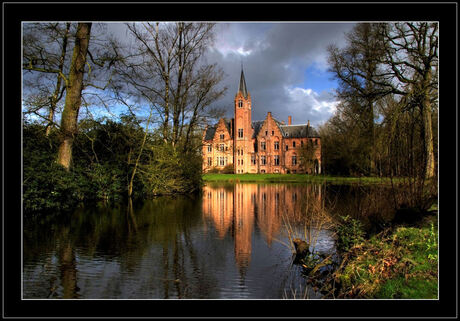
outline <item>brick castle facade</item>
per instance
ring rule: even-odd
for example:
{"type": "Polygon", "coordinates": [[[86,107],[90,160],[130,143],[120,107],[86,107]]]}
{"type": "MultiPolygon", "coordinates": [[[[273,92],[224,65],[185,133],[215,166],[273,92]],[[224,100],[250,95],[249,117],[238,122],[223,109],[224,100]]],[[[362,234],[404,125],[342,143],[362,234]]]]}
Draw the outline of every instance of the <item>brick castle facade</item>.
{"type": "Polygon", "coordinates": [[[250,94],[247,89],[243,71],[241,72],[239,88],[234,100],[234,119],[221,118],[215,126],[207,126],[203,134],[203,172],[207,172],[213,168],[222,169],[228,165],[232,165],[235,174],[250,173],[307,173],[312,174],[321,172],[321,140],[318,134],[310,124],[292,125],[292,119],[289,115],[287,125],[275,119],[269,111],[264,121],[252,121],[251,116],[252,104],[250,94]],[[306,154],[310,160],[304,161],[306,154]]]}

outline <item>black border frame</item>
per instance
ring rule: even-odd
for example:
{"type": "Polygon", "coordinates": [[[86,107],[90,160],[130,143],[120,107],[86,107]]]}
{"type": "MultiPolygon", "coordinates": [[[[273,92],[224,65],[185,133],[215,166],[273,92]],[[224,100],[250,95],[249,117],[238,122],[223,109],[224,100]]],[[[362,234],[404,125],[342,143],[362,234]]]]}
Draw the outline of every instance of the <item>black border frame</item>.
{"type": "Polygon", "coordinates": [[[3,179],[3,287],[2,316],[6,318],[79,318],[87,317],[100,318],[232,318],[243,317],[268,319],[273,318],[394,318],[458,318],[458,208],[457,197],[458,125],[457,121],[458,105],[458,7],[457,3],[304,3],[186,3],[182,2],[170,3],[24,3],[7,2],[2,5],[3,31],[3,179]],[[311,301],[273,300],[95,300],[21,300],[21,182],[22,160],[21,98],[21,21],[131,21],[146,20],[177,21],[325,21],[330,22],[393,21],[423,20],[440,22],[440,105],[447,105],[440,111],[439,142],[439,175],[440,243],[439,300],[315,300],[311,301]],[[452,137],[456,138],[456,145],[452,146],[452,137]]]}

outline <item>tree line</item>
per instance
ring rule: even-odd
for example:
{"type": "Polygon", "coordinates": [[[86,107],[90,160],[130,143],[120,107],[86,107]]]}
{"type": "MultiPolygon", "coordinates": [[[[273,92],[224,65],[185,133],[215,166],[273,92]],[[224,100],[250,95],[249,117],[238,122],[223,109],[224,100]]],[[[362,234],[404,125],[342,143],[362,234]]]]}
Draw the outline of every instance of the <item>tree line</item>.
{"type": "Polygon", "coordinates": [[[28,213],[64,207],[78,200],[119,198],[123,195],[129,197],[195,191],[201,184],[201,158],[199,152],[202,128],[207,119],[217,117],[222,111],[209,107],[227,91],[220,83],[224,75],[220,68],[203,60],[203,54],[214,38],[212,23],[172,23],[138,23],[120,24],[122,32],[113,30],[115,25],[84,23],[24,23],[23,28],[24,196],[25,208],[28,213]]]}
{"type": "MultiPolygon", "coordinates": [[[[193,191],[199,187],[201,171],[200,145],[203,125],[211,118],[216,120],[224,111],[211,107],[227,90],[220,84],[224,74],[217,65],[208,63],[203,59],[206,48],[212,45],[214,25],[209,23],[153,23],[103,24],[62,22],[58,23],[23,23],[24,194],[25,209],[32,211],[62,207],[77,200],[142,196],[166,193],[193,191]]],[[[323,172],[328,174],[403,177],[409,178],[416,195],[424,195],[425,180],[436,181],[438,96],[438,23],[406,22],[402,23],[360,23],[346,37],[346,45],[342,48],[332,45],[328,48],[330,70],[338,81],[337,97],[339,101],[336,114],[320,128],[323,172]]]]}
{"type": "Polygon", "coordinates": [[[438,87],[438,24],[426,22],[409,22],[405,23],[359,23],[347,34],[345,48],[338,48],[335,44],[328,48],[330,70],[339,84],[336,95],[340,101],[335,114],[321,129],[323,152],[323,162],[326,172],[344,175],[375,175],[382,176],[415,177],[422,179],[431,179],[436,177],[437,147],[438,87]]]}

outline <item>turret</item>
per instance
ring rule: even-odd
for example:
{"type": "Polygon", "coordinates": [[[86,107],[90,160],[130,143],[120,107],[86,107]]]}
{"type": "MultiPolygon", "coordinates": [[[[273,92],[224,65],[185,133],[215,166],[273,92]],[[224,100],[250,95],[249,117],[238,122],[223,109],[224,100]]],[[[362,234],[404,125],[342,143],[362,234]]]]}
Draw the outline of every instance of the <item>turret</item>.
{"type": "Polygon", "coordinates": [[[235,96],[234,131],[234,155],[235,173],[243,173],[248,172],[248,167],[250,164],[250,153],[253,152],[252,134],[253,134],[251,115],[251,97],[247,88],[243,70],[241,72],[238,90],[235,96]]]}

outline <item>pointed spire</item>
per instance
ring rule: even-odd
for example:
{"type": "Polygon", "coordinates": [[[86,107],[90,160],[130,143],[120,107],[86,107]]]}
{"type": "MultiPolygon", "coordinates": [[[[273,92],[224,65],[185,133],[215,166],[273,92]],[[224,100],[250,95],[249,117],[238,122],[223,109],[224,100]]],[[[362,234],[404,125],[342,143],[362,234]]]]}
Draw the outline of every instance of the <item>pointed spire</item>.
{"type": "Polygon", "coordinates": [[[241,92],[246,99],[248,97],[248,93],[246,85],[244,76],[243,69],[241,70],[241,74],[239,88],[238,92],[241,92]]]}

